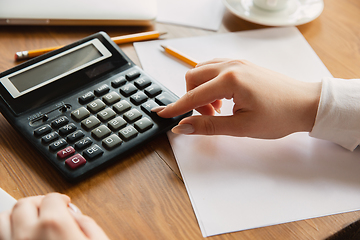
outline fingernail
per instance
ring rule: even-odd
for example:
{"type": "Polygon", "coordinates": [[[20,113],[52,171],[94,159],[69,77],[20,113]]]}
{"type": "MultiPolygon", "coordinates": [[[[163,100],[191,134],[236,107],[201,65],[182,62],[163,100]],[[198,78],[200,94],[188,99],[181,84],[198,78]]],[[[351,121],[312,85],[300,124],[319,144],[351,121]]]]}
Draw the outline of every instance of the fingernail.
{"type": "Polygon", "coordinates": [[[155,107],[150,110],[153,112],[157,112],[155,113],[159,112],[165,108],[167,106],[157,106],[159,107],[155,107]]]}
{"type": "Polygon", "coordinates": [[[221,109],[219,108],[220,109],[215,109],[215,111],[219,114],[221,114],[221,109]]]}
{"type": "Polygon", "coordinates": [[[181,124],[179,125],[178,125],[173,128],[172,127],[172,132],[176,134],[190,134],[194,132],[195,131],[194,127],[190,124],[181,124]]]}
{"type": "Polygon", "coordinates": [[[68,206],[73,212],[77,213],[81,213],[80,209],[78,207],[71,203],[69,203],[68,206]]]}

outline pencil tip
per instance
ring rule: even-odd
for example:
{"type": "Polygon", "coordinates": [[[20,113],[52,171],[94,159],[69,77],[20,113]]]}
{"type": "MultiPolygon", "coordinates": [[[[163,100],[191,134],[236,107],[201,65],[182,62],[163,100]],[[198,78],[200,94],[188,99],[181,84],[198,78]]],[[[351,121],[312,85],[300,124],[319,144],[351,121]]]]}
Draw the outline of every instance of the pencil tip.
{"type": "Polygon", "coordinates": [[[166,46],[162,45],[159,45],[164,49],[166,49],[166,46]]]}
{"type": "Polygon", "coordinates": [[[167,32],[160,32],[159,34],[160,36],[163,35],[167,34],[167,32]]]}

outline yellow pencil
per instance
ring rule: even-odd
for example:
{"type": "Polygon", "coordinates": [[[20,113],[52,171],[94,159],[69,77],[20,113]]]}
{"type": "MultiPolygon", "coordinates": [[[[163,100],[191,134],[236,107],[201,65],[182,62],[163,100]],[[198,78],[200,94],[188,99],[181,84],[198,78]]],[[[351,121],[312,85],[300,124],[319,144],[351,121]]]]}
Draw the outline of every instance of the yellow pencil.
{"type": "MultiPolygon", "coordinates": [[[[140,41],[156,39],[160,37],[161,35],[166,34],[165,32],[151,31],[148,32],[140,33],[121,36],[111,38],[116,44],[120,44],[133,42],[140,41]]],[[[15,61],[27,59],[42,55],[43,54],[60,48],[64,46],[56,46],[58,47],[53,47],[41,49],[17,52],[15,55],[15,61]]]]}
{"type": "Polygon", "coordinates": [[[184,62],[188,64],[193,67],[195,67],[198,63],[197,61],[189,57],[175,49],[171,47],[161,45],[161,47],[163,47],[165,51],[166,52],[171,55],[184,62]]]}

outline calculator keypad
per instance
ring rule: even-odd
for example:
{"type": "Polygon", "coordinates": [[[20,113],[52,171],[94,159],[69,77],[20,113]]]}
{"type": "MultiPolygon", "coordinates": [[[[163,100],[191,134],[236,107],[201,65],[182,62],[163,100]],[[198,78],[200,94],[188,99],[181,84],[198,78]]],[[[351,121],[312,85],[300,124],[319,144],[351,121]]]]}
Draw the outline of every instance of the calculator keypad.
{"type": "Polygon", "coordinates": [[[70,117],[62,116],[56,118],[34,130],[34,136],[40,139],[43,145],[47,146],[50,152],[56,154],[57,161],[62,161],[70,171],[74,171],[101,158],[108,151],[114,151],[118,148],[121,148],[129,142],[152,129],[160,118],[150,110],[160,105],[166,105],[177,100],[159,85],[153,82],[150,78],[136,70],[132,70],[124,74],[113,75],[107,83],[101,84],[88,90],[76,97],[79,106],[74,106],[70,113],[70,117]]]}

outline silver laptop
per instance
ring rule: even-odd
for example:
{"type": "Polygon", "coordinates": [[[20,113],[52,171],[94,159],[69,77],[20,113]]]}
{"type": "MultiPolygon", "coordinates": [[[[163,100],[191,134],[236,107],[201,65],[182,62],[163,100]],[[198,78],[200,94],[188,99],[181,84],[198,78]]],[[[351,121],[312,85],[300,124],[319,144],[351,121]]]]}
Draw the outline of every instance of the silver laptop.
{"type": "Polygon", "coordinates": [[[0,25],[151,25],[157,16],[157,0],[0,0],[0,25]]]}

